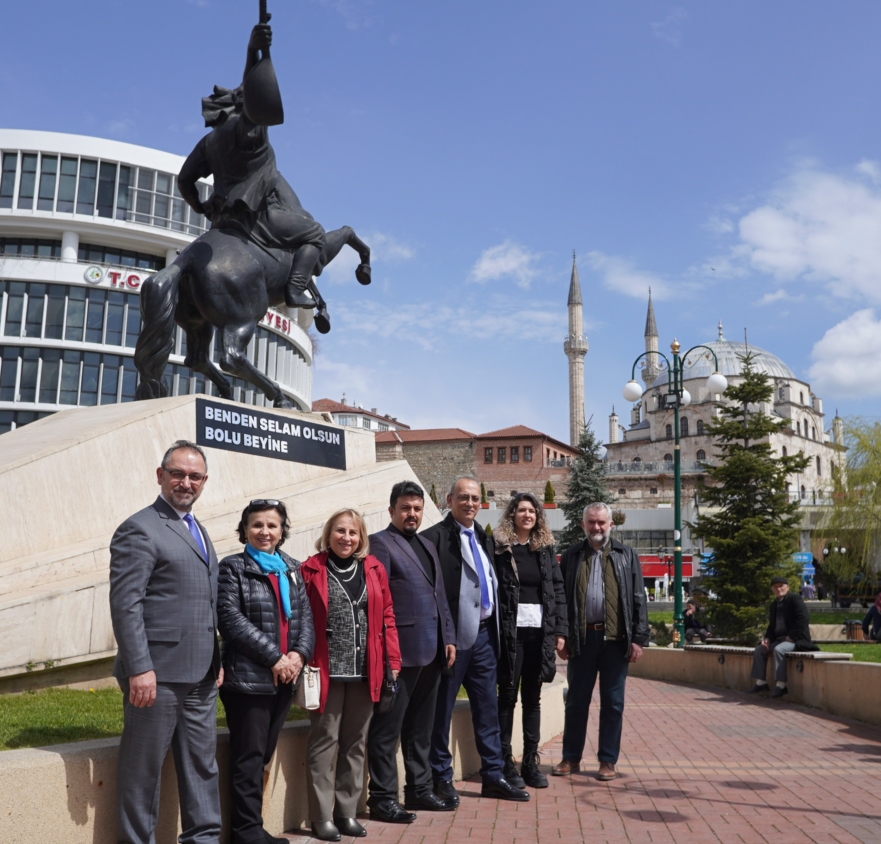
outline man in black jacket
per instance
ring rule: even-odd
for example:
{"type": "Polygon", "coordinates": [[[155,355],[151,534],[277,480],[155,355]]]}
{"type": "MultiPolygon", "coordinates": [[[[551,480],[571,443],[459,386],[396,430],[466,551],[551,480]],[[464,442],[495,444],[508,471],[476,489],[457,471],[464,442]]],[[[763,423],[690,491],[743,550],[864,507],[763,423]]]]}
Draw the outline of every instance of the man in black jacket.
{"type": "Polygon", "coordinates": [[[551,770],[554,775],[563,776],[579,770],[585,742],[589,707],[597,676],[600,682],[600,709],[598,759],[600,764],[598,778],[605,782],[618,776],[615,767],[619,755],[623,716],[625,685],[629,663],[639,659],[649,639],[646,604],[641,565],[637,554],[633,549],[611,538],[612,516],[610,508],[605,503],[593,503],[584,509],[582,525],[587,539],[564,552],[560,563],[567,603],[569,630],[565,645],[558,654],[568,660],[567,677],[569,685],[565,710],[562,761],[551,770]]]}
{"type": "Polygon", "coordinates": [[[818,650],[811,642],[809,627],[809,614],[802,598],[789,592],[789,584],[786,578],[779,576],[772,579],[771,588],[776,600],[770,604],[769,624],[763,639],[755,649],[753,666],[751,677],[757,681],[749,691],[755,693],[767,691],[769,687],[766,681],[767,661],[772,652],[774,656],[776,685],[770,697],[778,699],[787,693],[787,676],[786,655],[795,650],[818,650]]]}
{"type": "Polygon", "coordinates": [[[373,714],[368,737],[369,799],[371,818],[394,823],[409,823],[417,818],[410,810],[447,811],[455,809],[455,801],[434,795],[429,756],[431,736],[441,671],[452,666],[456,655],[454,627],[434,546],[416,534],[423,518],[424,491],[413,481],[401,481],[392,487],[389,511],[391,522],[387,528],[369,537],[371,553],[381,561],[388,574],[400,643],[402,667],[398,677],[398,689],[391,712],[373,714]],[[399,803],[396,745],[400,738],[406,778],[404,809],[399,803]]]}
{"type": "Polygon", "coordinates": [[[503,762],[498,715],[497,680],[499,645],[498,581],[494,566],[494,548],[492,540],[474,520],[480,508],[480,487],[473,478],[461,477],[454,482],[447,500],[450,511],[445,519],[422,533],[436,548],[456,636],[456,659],[449,676],[442,677],[438,694],[431,745],[430,759],[435,794],[458,805],[459,797],[452,784],[452,757],[449,746],[451,719],[459,688],[464,685],[468,694],[476,745],[481,758],[482,796],[517,801],[529,801],[529,793],[510,784],[503,776],[503,762]]]}

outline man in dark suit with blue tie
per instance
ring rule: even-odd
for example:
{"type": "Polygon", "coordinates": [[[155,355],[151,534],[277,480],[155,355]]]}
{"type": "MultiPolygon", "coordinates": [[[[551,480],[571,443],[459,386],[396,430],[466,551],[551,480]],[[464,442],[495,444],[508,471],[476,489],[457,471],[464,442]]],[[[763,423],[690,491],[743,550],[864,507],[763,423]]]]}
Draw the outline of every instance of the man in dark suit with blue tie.
{"type": "Polygon", "coordinates": [[[125,520],[115,532],[110,545],[110,610],[118,651],[113,671],[123,692],[124,722],[118,757],[117,776],[118,844],[152,844],[158,811],[161,768],[170,746],[173,752],[179,790],[182,827],[181,844],[218,844],[221,828],[216,752],[216,697],[222,678],[216,635],[217,558],[209,537],[190,512],[207,482],[207,461],[197,444],[179,439],[168,449],[156,473],[161,492],[154,503],[125,520]]]}
{"type": "Polygon", "coordinates": [[[441,670],[452,666],[456,658],[455,631],[434,546],[417,535],[423,517],[424,493],[419,485],[409,480],[396,484],[391,491],[389,513],[392,521],[386,530],[370,535],[370,552],[382,562],[388,573],[402,657],[402,668],[398,676],[398,691],[392,710],[387,713],[374,713],[368,738],[369,798],[371,817],[387,822],[410,823],[417,817],[410,810],[447,811],[455,809],[456,802],[434,795],[429,760],[430,741],[441,670]],[[398,782],[395,749],[400,736],[406,776],[404,808],[398,802],[398,782]]]}
{"type": "Polygon", "coordinates": [[[492,540],[474,520],[480,507],[480,487],[474,478],[460,477],[453,484],[446,501],[450,509],[445,519],[422,533],[436,548],[452,615],[456,630],[457,656],[451,675],[442,677],[436,707],[430,757],[435,793],[440,797],[454,799],[458,805],[459,796],[452,784],[452,757],[449,747],[451,720],[459,688],[464,685],[468,695],[476,745],[481,758],[482,796],[524,802],[531,798],[528,792],[509,783],[503,776],[504,765],[498,716],[497,671],[499,647],[498,582],[494,567],[494,548],[492,540]]]}

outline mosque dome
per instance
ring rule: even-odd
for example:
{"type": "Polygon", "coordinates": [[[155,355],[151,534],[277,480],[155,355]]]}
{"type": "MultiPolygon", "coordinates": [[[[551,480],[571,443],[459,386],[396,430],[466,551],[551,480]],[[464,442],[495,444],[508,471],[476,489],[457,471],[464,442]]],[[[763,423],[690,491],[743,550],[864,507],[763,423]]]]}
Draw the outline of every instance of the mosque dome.
{"type": "MultiPolygon", "coordinates": [[[[719,370],[726,378],[743,375],[743,365],[738,356],[743,356],[749,351],[755,355],[754,367],[757,371],[764,372],[771,378],[800,380],[790,368],[776,355],[755,346],[724,339],[720,321],[717,340],[703,344],[714,352],[718,360],[719,370]]],[[[698,348],[683,362],[683,381],[698,378],[705,379],[711,375],[715,369],[713,358],[704,349],[698,348]]],[[[654,388],[667,384],[667,370],[663,369],[653,384],[654,388]]]]}

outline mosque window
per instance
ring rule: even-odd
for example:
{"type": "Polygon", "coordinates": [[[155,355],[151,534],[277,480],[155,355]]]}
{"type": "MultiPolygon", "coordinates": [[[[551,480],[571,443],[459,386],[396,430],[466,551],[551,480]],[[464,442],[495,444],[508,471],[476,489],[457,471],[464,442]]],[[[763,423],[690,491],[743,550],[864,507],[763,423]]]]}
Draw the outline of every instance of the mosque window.
{"type": "Polygon", "coordinates": [[[804,404],[804,396],[803,392],[800,392],[800,403],[803,404],[804,404]]]}
{"type": "Polygon", "coordinates": [[[696,455],[696,459],[699,461],[705,461],[706,459],[706,452],[702,449],[701,449],[697,451],[696,455]]]}
{"type": "Polygon", "coordinates": [[[811,436],[813,440],[817,440],[816,434],[816,430],[815,426],[812,426],[811,431],[811,436]]]}
{"type": "Polygon", "coordinates": [[[703,420],[698,420],[696,424],[696,431],[697,435],[703,435],[705,432],[705,428],[703,420]]]}
{"type": "Polygon", "coordinates": [[[797,421],[797,435],[800,436],[801,436],[801,422],[799,421],[797,421]]]}
{"type": "Polygon", "coordinates": [[[667,424],[665,430],[667,439],[672,439],[673,437],[673,429],[671,424],[667,424]]]}
{"type": "Polygon", "coordinates": [[[779,400],[783,402],[785,395],[785,389],[782,385],[778,392],[779,400]]]}
{"type": "Polygon", "coordinates": [[[800,497],[802,500],[806,499],[806,489],[804,485],[802,485],[800,491],[800,497]]]}
{"type": "Polygon", "coordinates": [[[685,437],[689,436],[689,425],[687,417],[683,417],[680,421],[680,436],[685,437]]]}
{"type": "Polygon", "coordinates": [[[786,446],[782,446],[782,455],[783,457],[787,457],[788,455],[788,451],[786,446]]]}
{"type": "Polygon", "coordinates": [[[668,453],[666,453],[662,459],[666,462],[672,462],[673,458],[672,454],[668,453]]]}
{"type": "Polygon", "coordinates": [[[818,455],[816,458],[816,471],[818,476],[821,476],[822,473],[821,468],[821,459],[818,455]]]}

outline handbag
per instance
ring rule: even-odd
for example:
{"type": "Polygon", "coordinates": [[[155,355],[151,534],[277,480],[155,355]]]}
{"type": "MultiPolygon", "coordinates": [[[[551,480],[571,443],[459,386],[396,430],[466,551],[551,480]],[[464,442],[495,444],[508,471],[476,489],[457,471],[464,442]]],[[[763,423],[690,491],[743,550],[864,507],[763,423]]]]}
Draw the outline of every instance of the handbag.
{"type": "Polygon", "coordinates": [[[380,690],[380,698],[376,705],[376,712],[383,714],[389,713],[393,708],[398,689],[398,685],[395,679],[390,665],[386,634],[386,625],[383,625],[383,635],[385,658],[385,677],[380,690]]]}
{"type": "Polygon", "coordinates": [[[318,709],[320,705],[320,669],[307,664],[302,669],[298,684],[294,693],[294,704],[304,710],[312,711],[318,709]]]}

